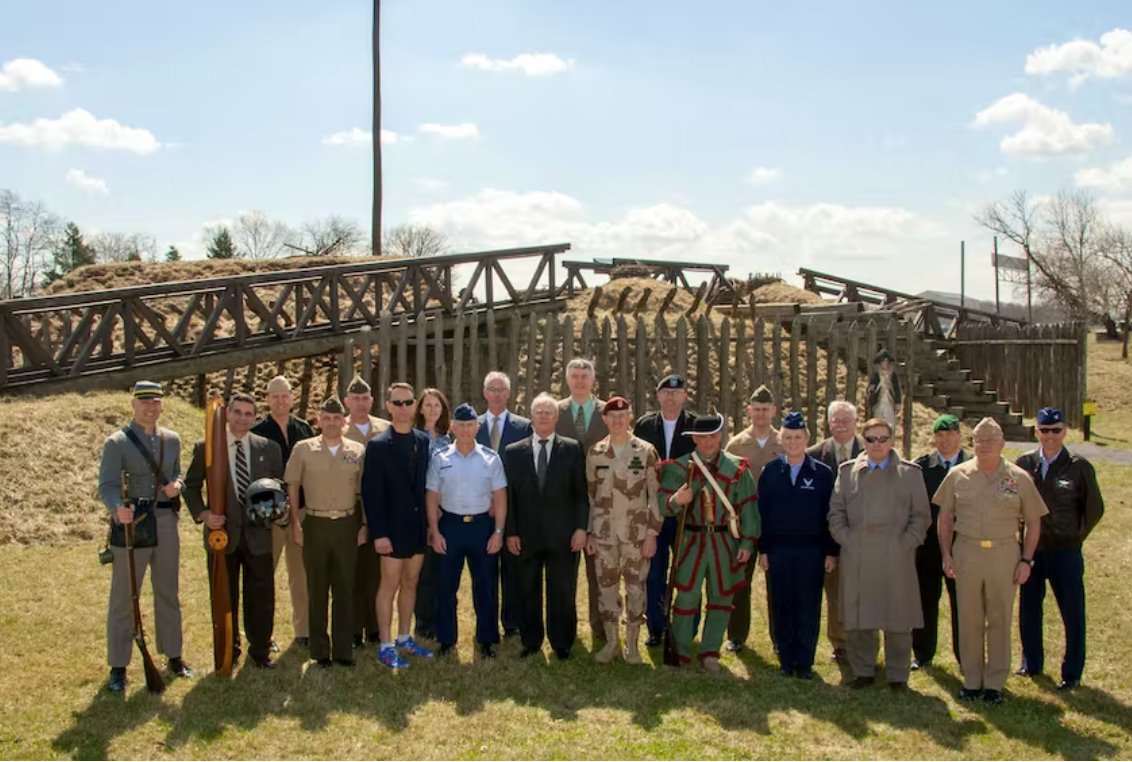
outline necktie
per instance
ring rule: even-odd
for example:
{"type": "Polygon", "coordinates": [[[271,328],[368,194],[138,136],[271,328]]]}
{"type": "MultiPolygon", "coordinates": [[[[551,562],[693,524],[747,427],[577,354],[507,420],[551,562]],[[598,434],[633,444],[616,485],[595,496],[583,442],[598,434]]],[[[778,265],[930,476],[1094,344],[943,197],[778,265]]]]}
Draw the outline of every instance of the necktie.
{"type": "Polygon", "coordinates": [[[490,445],[492,449],[498,452],[500,446],[501,436],[500,416],[496,416],[493,421],[490,432],[490,445]]]}
{"type": "Polygon", "coordinates": [[[236,442],[235,466],[236,476],[236,492],[238,500],[242,503],[245,498],[247,490],[250,484],[250,473],[248,468],[248,464],[242,441],[238,440],[236,442]]]}
{"type": "Polygon", "coordinates": [[[579,404],[575,418],[575,426],[580,438],[584,439],[586,431],[584,407],[579,404]]]}
{"type": "Polygon", "coordinates": [[[949,471],[951,464],[950,460],[944,459],[942,459],[942,464],[945,471],[949,471]]]}
{"type": "Polygon", "coordinates": [[[847,452],[845,445],[838,443],[837,448],[838,448],[837,457],[839,465],[849,458],[847,452]]]}
{"type": "Polygon", "coordinates": [[[1041,473],[1042,479],[1046,478],[1048,472],[1049,464],[1046,460],[1042,460],[1041,465],[1041,473]]]}
{"type": "Polygon", "coordinates": [[[536,472],[538,484],[540,489],[544,489],[548,465],[548,439],[539,439],[540,449],[538,457],[536,472]]]}

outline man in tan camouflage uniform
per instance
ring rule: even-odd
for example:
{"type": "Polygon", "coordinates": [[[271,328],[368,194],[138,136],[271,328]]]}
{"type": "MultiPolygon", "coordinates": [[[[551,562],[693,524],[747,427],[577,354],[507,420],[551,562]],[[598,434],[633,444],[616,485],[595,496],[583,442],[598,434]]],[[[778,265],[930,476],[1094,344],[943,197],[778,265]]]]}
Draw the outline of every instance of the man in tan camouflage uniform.
{"type": "Polygon", "coordinates": [[[620,654],[618,621],[622,613],[621,580],[625,582],[626,662],[639,665],[638,638],[641,625],[645,620],[646,596],[645,586],[661,523],[656,497],[658,455],[652,445],[630,433],[632,418],[629,402],[621,396],[606,401],[602,416],[610,434],[591,447],[586,458],[586,472],[591,505],[586,551],[594,557],[599,587],[598,605],[606,638],[606,645],[594,658],[600,663],[607,663],[620,654]]]}

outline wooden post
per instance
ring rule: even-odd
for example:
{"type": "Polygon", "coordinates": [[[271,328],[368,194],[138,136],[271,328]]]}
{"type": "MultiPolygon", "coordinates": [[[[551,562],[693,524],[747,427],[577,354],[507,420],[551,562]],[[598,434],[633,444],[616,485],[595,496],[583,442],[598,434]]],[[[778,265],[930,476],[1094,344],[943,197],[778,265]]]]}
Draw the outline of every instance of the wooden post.
{"type": "Polygon", "coordinates": [[[816,432],[818,424],[817,413],[817,351],[814,325],[810,322],[806,327],[806,364],[807,368],[806,391],[807,427],[810,432],[816,432]]]}
{"type": "Polygon", "coordinates": [[[610,360],[612,352],[612,325],[609,317],[604,317],[601,324],[600,343],[596,349],[597,355],[596,361],[597,381],[596,385],[599,396],[607,395],[612,381],[612,372],[610,360]]]}
{"type": "Polygon", "coordinates": [[[470,375],[468,388],[468,396],[464,399],[470,399],[477,385],[483,381],[480,367],[479,314],[473,310],[470,315],[470,320],[468,336],[468,360],[470,375]]]}
{"type": "MultiPolygon", "coordinates": [[[[800,356],[799,347],[801,338],[802,324],[800,319],[796,317],[791,321],[789,358],[790,366],[790,388],[791,408],[800,410],[800,356]]],[[[780,407],[779,415],[781,414],[782,402],[779,398],[776,402],[780,407]]]]}
{"type": "MultiPolygon", "coordinates": [[[[617,384],[616,393],[623,395],[629,395],[629,367],[628,324],[623,315],[619,315],[616,322],[617,328],[617,384]]],[[[605,396],[609,397],[614,390],[608,389],[605,396]]]]}
{"type": "Polygon", "coordinates": [[[427,378],[428,328],[427,319],[424,313],[420,312],[416,317],[416,336],[414,348],[415,362],[415,374],[412,382],[417,390],[422,389],[428,386],[427,378]]]}
{"type": "Polygon", "coordinates": [[[444,347],[444,312],[437,312],[433,321],[433,343],[435,387],[442,390],[448,388],[446,355],[444,347]]]}
{"type": "MultiPolygon", "coordinates": [[[[831,326],[827,346],[826,381],[824,405],[826,410],[831,402],[836,398],[837,380],[837,374],[839,355],[840,323],[834,322],[831,326]]],[[[828,423],[828,416],[822,414],[823,424],[823,430],[826,437],[831,435],[828,423]]],[[[810,429],[815,432],[814,436],[816,437],[816,429],[810,429]]]]}
{"type": "MultiPolygon", "coordinates": [[[[688,327],[686,317],[682,314],[676,322],[675,330],[676,336],[675,335],[676,352],[674,368],[677,374],[687,379],[688,343],[688,327]]],[[[697,378],[696,387],[700,385],[701,381],[697,378]]],[[[701,413],[706,412],[701,409],[701,413]]]]}
{"type": "Polygon", "coordinates": [[[595,337],[596,329],[595,320],[591,317],[587,317],[582,326],[580,345],[580,356],[588,358],[593,358],[592,345],[595,337]]]}
{"type": "Polygon", "coordinates": [[[647,348],[648,340],[647,325],[643,317],[638,314],[636,320],[635,354],[636,364],[634,376],[635,382],[634,396],[632,402],[634,413],[639,415],[649,408],[648,390],[653,383],[650,371],[647,348]]]}
{"type": "Polygon", "coordinates": [[[303,358],[303,367],[299,381],[300,390],[299,416],[307,420],[309,410],[310,400],[310,394],[313,378],[313,360],[310,356],[303,358]]]}
{"type": "Polygon", "coordinates": [[[408,362],[408,313],[402,313],[398,314],[397,335],[397,376],[395,380],[399,381],[403,381],[407,380],[409,371],[408,362]]]}
{"type": "Polygon", "coordinates": [[[513,308],[511,315],[509,334],[509,342],[507,356],[507,373],[513,388],[517,395],[518,391],[519,356],[522,348],[521,339],[522,326],[517,308],[513,308]]]}
{"type": "Polygon", "coordinates": [[[729,425],[728,418],[732,410],[731,346],[731,339],[730,335],[731,325],[731,318],[724,317],[720,325],[719,348],[719,385],[720,393],[719,412],[725,417],[725,425],[729,425]]]}
{"type": "Polygon", "coordinates": [[[464,313],[460,312],[457,317],[452,335],[453,345],[453,360],[452,375],[450,383],[450,404],[455,406],[464,401],[462,389],[465,346],[465,336],[466,326],[464,313]]]}
{"type": "Polygon", "coordinates": [[[384,310],[379,314],[378,335],[378,377],[376,397],[380,408],[384,410],[387,399],[387,390],[391,382],[392,370],[392,348],[393,316],[389,310],[384,310]]]}
{"type": "MultiPolygon", "coordinates": [[[[493,308],[489,306],[486,315],[487,341],[488,345],[487,351],[488,371],[494,371],[499,369],[498,360],[497,335],[495,321],[495,313],[493,308]]],[[[475,380],[473,379],[473,387],[475,380]]]]}
{"type": "Polygon", "coordinates": [[[765,340],[765,322],[762,317],[757,317],[753,323],[753,333],[752,340],[754,368],[751,391],[759,386],[767,383],[766,373],[765,340]]]}
{"type": "Polygon", "coordinates": [[[748,359],[746,334],[747,320],[736,320],[735,366],[733,408],[730,412],[735,422],[735,430],[739,430],[746,399],[749,393],[748,386],[749,363],[748,359]]]}
{"type": "Polygon", "coordinates": [[[531,402],[537,394],[535,390],[537,381],[536,374],[536,357],[538,352],[537,343],[537,321],[535,312],[531,312],[528,317],[528,331],[526,348],[527,354],[526,393],[525,404],[529,414],[531,402]]]}
{"type": "Polygon", "coordinates": [[[910,459],[912,455],[912,438],[914,425],[913,416],[913,399],[916,382],[915,359],[915,342],[917,335],[915,326],[909,322],[907,327],[906,372],[906,386],[903,396],[903,419],[902,423],[903,435],[903,455],[905,459],[910,459]]]}
{"type": "Polygon", "coordinates": [[[338,365],[338,382],[337,386],[339,399],[344,398],[347,389],[353,377],[354,371],[354,339],[348,336],[344,341],[338,365]]]}
{"type": "Polygon", "coordinates": [[[781,368],[782,350],[782,328],[781,321],[775,320],[772,332],[772,375],[770,388],[772,389],[776,404],[781,405],[783,401],[783,381],[781,368]]]}
{"type": "Polygon", "coordinates": [[[544,333],[543,353],[539,371],[539,391],[550,391],[550,384],[554,358],[554,343],[555,337],[554,330],[557,323],[552,313],[547,313],[544,323],[545,328],[544,333]]]}
{"type": "Polygon", "coordinates": [[[372,355],[373,331],[370,325],[364,325],[360,329],[357,335],[357,343],[360,354],[360,368],[359,373],[364,380],[372,385],[374,383],[373,372],[373,359],[372,355]]]}
{"type": "Polygon", "coordinates": [[[711,380],[710,365],[710,356],[711,352],[709,334],[709,320],[704,314],[696,322],[696,345],[697,349],[696,364],[696,410],[707,412],[712,401],[709,389],[711,380]]]}

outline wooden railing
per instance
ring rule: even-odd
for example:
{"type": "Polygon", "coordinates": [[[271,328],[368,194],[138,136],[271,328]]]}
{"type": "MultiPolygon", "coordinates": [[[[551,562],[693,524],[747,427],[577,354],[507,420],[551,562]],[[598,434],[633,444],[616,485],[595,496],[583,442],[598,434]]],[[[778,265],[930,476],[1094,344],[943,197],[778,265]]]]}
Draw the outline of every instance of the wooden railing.
{"type": "Polygon", "coordinates": [[[718,291],[727,285],[727,273],[729,266],[709,263],[632,258],[614,258],[602,259],[596,258],[589,262],[579,261],[566,261],[562,263],[568,273],[564,285],[568,295],[573,296],[576,288],[583,290],[589,287],[583,275],[583,270],[598,275],[609,275],[619,268],[636,267],[648,272],[649,276],[691,291],[697,290],[689,283],[687,276],[690,272],[711,275],[707,283],[705,298],[710,302],[718,291]]]}

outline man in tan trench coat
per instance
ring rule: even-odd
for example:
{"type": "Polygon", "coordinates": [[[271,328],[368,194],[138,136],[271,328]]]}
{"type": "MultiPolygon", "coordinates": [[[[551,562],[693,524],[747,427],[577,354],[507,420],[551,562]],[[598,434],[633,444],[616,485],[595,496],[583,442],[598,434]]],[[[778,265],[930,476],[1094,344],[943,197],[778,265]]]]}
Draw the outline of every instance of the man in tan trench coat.
{"type": "Polygon", "coordinates": [[[915,562],[915,549],[923,542],[931,522],[930,503],[919,468],[893,453],[893,428],[887,421],[872,418],[864,425],[865,452],[840,466],[829,513],[830,532],[841,548],[841,618],[848,636],[848,656],[854,677],[850,685],[858,689],[874,683],[879,631],[884,631],[886,677],[892,689],[906,689],[911,659],[911,629],[923,626],[915,562]]]}

